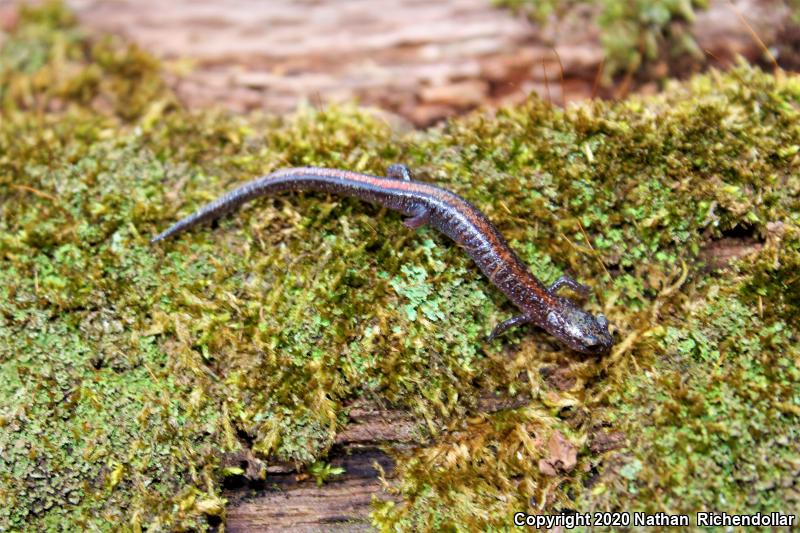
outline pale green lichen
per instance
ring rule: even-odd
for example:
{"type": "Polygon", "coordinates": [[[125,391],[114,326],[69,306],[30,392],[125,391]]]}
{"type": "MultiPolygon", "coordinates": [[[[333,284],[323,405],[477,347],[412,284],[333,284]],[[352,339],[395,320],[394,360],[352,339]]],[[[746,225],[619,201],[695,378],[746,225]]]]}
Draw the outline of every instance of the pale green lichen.
{"type": "Polygon", "coordinates": [[[0,94],[4,111],[0,137],[0,529],[112,529],[120,523],[151,529],[205,528],[208,516],[224,516],[221,480],[234,471],[220,459],[247,446],[264,461],[294,461],[321,481],[334,474],[325,456],[347,419],[347,402],[366,396],[410,411],[426,430],[417,446],[397,455],[397,503],[377,503],[372,520],[384,530],[505,529],[515,510],[550,512],[562,509],[770,511],[796,509],[800,400],[796,325],[800,303],[798,80],[740,67],[727,74],[710,73],[651,98],[555,109],[537,100],[495,114],[456,120],[445,128],[398,137],[378,117],[355,109],[304,110],[287,120],[182,109],[162,83],[155,63],[144,53],[112,41],[91,44],[57,3],[26,12],[0,53],[0,94]],[[414,233],[401,225],[399,216],[355,200],[307,193],[262,200],[219,222],[151,248],[150,236],[241,182],[280,166],[316,164],[379,173],[397,159],[409,164],[423,178],[465,195],[489,216],[544,282],[569,272],[597,293],[585,306],[605,313],[615,327],[618,350],[605,359],[586,359],[561,349],[543,332],[522,327],[492,345],[482,340],[492,326],[515,311],[458,247],[428,227],[414,233]],[[711,239],[743,233],[766,242],[762,250],[725,271],[703,270],[701,251],[711,239]],[[577,449],[577,467],[551,477],[540,468],[556,430],[577,449]],[[515,397],[519,407],[480,414],[478,399],[495,393],[515,397]],[[625,433],[624,448],[605,450],[600,434],[625,433]]]}

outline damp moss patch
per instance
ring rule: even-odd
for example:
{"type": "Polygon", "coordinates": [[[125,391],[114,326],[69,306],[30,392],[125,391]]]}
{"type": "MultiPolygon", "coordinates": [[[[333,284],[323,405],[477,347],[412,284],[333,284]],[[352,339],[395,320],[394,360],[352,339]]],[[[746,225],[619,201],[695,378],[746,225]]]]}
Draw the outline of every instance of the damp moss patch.
{"type": "Polygon", "coordinates": [[[23,11],[19,26],[3,38],[0,62],[0,475],[0,529],[112,529],[123,521],[136,529],[202,529],[224,516],[224,457],[248,447],[262,460],[318,469],[347,420],[347,404],[358,398],[375,399],[412,412],[424,429],[417,446],[397,455],[396,502],[377,502],[371,520],[383,530],[503,529],[517,511],[606,510],[765,512],[798,508],[800,382],[797,324],[800,289],[798,80],[740,67],[726,74],[709,73],[654,97],[555,109],[537,100],[487,116],[475,115],[434,130],[400,135],[366,109],[303,110],[288,119],[184,110],[162,81],[158,64],[142,51],[111,39],[87,39],[65,8],[53,3],[23,11]],[[259,200],[217,223],[152,247],[148,238],[240,182],[283,166],[321,165],[381,174],[395,160],[410,164],[419,178],[453,189],[487,213],[543,282],[568,272],[595,290],[586,308],[606,313],[614,327],[618,348],[605,359],[589,359],[564,351],[540,330],[521,328],[488,345],[482,337],[515,310],[457,247],[429,228],[410,232],[397,215],[357,201],[309,193],[259,200]],[[703,267],[709,242],[746,235],[757,251],[723,271],[703,267]],[[490,395],[516,398],[521,407],[482,414],[478,400],[490,395]]]}

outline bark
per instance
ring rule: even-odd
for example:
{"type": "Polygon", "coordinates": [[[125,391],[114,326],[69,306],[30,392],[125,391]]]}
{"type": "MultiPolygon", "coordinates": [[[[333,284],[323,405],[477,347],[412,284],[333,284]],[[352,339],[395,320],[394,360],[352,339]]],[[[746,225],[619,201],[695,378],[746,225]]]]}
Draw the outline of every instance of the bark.
{"type": "MultiPolygon", "coordinates": [[[[378,475],[382,469],[388,483],[392,483],[394,462],[388,452],[411,446],[422,437],[421,422],[406,412],[381,408],[363,401],[351,409],[349,424],[337,437],[328,459],[332,465],[344,468],[344,474],[324,483],[320,488],[308,474],[297,472],[293,465],[272,465],[268,467],[264,481],[249,481],[242,477],[237,485],[229,486],[225,494],[229,501],[226,524],[226,530],[233,532],[288,531],[310,532],[323,531],[370,531],[368,515],[373,497],[383,500],[396,498],[384,490],[378,475]]],[[[530,401],[527,397],[503,398],[486,397],[479,400],[477,408],[479,412],[492,412],[504,409],[520,407],[530,401]]],[[[256,458],[244,454],[222,461],[229,465],[239,465],[254,475],[259,469],[256,458]]]]}
{"type": "MultiPolygon", "coordinates": [[[[592,96],[603,56],[592,10],[580,5],[562,21],[542,28],[507,10],[494,8],[490,0],[340,0],[335,2],[280,0],[243,0],[222,3],[211,0],[135,1],[70,0],[86,27],[121,34],[171,62],[178,72],[191,63],[191,71],[173,81],[188,106],[222,105],[234,111],[262,110],[277,113],[289,112],[302,102],[319,103],[354,99],[390,111],[420,126],[485,105],[492,106],[521,100],[532,91],[559,104],[592,96]]],[[[709,10],[699,13],[693,28],[700,47],[717,67],[729,65],[738,53],[752,60],[762,58],[763,50],[739,15],[744,16],[757,35],[770,47],[788,22],[787,8],[778,0],[711,0],[709,10]]],[[[606,96],[616,96],[621,84],[599,91],[606,96]]],[[[655,85],[644,85],[644,90],[656,90],[655,85]]]]}

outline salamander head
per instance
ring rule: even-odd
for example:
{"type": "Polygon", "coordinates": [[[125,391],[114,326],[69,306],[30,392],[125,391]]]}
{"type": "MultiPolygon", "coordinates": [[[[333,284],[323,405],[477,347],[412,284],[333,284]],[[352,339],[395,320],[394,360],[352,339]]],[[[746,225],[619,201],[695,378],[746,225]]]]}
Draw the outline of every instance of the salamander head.
{"type": "Polygon", "coordinates": [[[560,298],[562,305],[557,309],[552,309],[547,313],[544,329],[571,349],[586,354],[602,355],[609,352],[613,344],[613,339],[608,330],[608,320],[601,314],[595,316],[585,311],[566,298],[560,298]]]}

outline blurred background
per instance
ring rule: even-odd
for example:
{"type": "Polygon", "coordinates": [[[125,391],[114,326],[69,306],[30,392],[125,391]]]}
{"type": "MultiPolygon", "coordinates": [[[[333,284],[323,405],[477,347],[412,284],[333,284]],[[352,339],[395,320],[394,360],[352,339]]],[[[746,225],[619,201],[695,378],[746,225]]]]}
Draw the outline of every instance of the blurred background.
{"type": "MultiPolygon", "coordinates": [[[[799,63],[800,29],[797,0],[444,0],[433,2],[422,0],[169,0],[71,0],[66,3],[76,12],[83,26],[98,34],[111,32],[139,44],[165,61],[172,85],[189,107],[218,104],[235,112],[257,110],[285,114],[302,102],[318,105],[333,101],[357,100],[383,109],[420,128],[478,107],[519,101],[532,91],[557,104],[590,97],[619,98],[631,92],[656,92],[667,77],[681,78],[710,67],[727,68],[740,56],[767,69],[795,69],[799,63]]],[[[15,25],[16,1],[0,0],[0,25],[7,29],[15,25]]]]}

